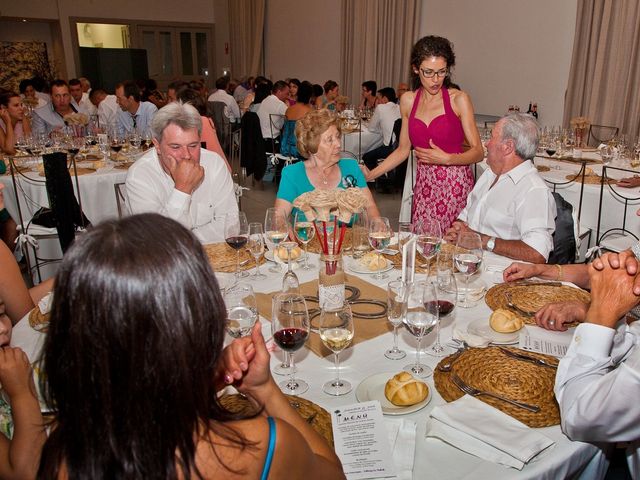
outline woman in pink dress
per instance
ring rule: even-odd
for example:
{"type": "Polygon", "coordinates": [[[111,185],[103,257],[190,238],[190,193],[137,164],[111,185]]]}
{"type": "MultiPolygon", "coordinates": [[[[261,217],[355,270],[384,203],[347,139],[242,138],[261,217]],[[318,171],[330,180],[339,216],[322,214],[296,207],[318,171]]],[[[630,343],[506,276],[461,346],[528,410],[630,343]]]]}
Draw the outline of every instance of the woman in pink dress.
{"type": "Polygon", "coordinates": [[[400,100],[402,125],[398,148],[373,170],[364,172],[369,182],[394,168],[408,158],[412,144],[418,161],[416,180],[413,192],[412,222],[427,218],[435,218],[439,220],[443,232],[447,230],[466,204],[467,196],[473,186],[473,177],[469,166],[482,160],[483,152],[481,141],[475,122],[473,108],[470,98],[465,92],[452,87],[450,75],[455,59],[451,43],[444,37],[428,36],[419,40],[412,49],[411,58],[414,91],[405,93],[400,100]],[[465,138],[469,149],[462,149],[465,138]]]}

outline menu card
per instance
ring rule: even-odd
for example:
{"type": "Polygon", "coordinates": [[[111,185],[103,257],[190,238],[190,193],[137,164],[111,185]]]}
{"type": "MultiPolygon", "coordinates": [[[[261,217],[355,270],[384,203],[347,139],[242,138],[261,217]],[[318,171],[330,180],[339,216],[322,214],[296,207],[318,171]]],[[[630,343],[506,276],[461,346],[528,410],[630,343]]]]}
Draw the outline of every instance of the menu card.
{"type": "Polygon", "coordinates": [[[528,327],[520,333],[518,347],[524,350],[545,354],[561,358],[565,356],[572,337],[572,333],[567,335],[568,332],[550,332],[540,328],[528,327]]]}
{"type": "Polygon", "coordinates": [[[388,477],[395,476],[391,450],[388,435],[385,429],[380,403],[376,400],[337,408],[331,412],[335,450],[342,463],[344,473],[349,480],[388,477]]]}

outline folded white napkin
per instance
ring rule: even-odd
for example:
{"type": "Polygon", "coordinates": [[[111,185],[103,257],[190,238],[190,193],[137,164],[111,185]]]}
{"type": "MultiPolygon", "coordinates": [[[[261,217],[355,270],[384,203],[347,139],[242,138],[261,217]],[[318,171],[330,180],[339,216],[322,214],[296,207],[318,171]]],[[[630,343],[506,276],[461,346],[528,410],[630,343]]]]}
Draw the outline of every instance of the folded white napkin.
{"type": "Polygon", "coordinates": [[[492,340],[482,336],[470,333],[466,330],[454,325],[452,337],[457,340],[466,342],[469,346],[473,347],[477,347],[481,348],[486,347],[490,344],[492,340]]]}
{"type": "Polygon", "coordinates": [[[389,444],[392,449],[393,460],[396,471],[396,478],[400,480],[411,480],[413,477],[413,469],[415,450],[416,422],[399,419],[391,419],[384,417],[385,424],[389,437],[389,444]]]}
{"type": "Polygon", "coordinates": [[[461,398],[448,404],[434,408],[431,414],[431,425],[425,436],[437,438],[461,450],[480,458],[521,470],[525,465],[541,452],[554,444],[552,440],[527,426],[510,416],[473,397],[466,395],[461,398]]]}
{"type": "Polygon", "coordinates": [[[49,313],[52,307],[53,299],[53,293],[51,292],[46,295],[38,302],[38,306],[41,313],[45,314],[49,313]]]}

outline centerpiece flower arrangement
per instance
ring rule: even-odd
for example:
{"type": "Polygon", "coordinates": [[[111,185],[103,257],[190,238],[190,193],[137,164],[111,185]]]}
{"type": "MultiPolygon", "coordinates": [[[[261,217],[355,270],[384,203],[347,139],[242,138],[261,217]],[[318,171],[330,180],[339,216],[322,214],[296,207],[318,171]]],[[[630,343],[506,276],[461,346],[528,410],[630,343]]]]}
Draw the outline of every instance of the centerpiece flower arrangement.
{"type": "MultiPolygon", "coordinates": [[[[360,211],[368,202],[361,189],[357,188],[342,189],[324,190],[318,189],[304,193],[295,199],[293,205],[304,213],[308,221],[313,223],[323,254],[328,255],[338,255],[341,251],[347,225],[351,222],[352,216],[360,211]]],[[[326,262],[327,275],[335,273],[336,262],[326,262]]]]}
{"type": "Polygon", "coordinates": [[[570,120],[570,124],[573,129],[575,133],[575,143],[578,148],[584,146],[586,134],[591,122],[587,117],[578,116],[580,117],[575,117],[570,120]]]}

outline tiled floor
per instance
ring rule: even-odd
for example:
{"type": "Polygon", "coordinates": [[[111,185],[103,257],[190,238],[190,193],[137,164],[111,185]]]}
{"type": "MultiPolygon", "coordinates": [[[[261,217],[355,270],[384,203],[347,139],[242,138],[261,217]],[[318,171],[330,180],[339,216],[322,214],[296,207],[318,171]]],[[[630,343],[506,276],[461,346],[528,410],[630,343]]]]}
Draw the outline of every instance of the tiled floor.
{"type": "MultiPolygon", "coordinates": [[[[241,201],[241,208],[246,214],[249,222],[264,222],[265,209],[274,205],[277,191],[275,185],[271,182],[265,182],[263,190],[252,189],[244,191],[241,201]]],[[[373,191],[373,195],[381,215],[388,217],[394,230],[397,230],[398,218],[402,193],[380,193],[373,191]]],[[[248,187],[251,188],[251,180],[246,182],[248,187]]]]}

